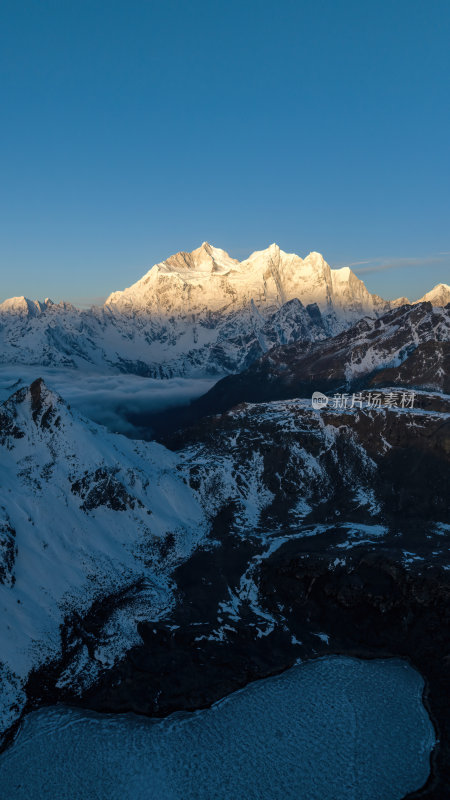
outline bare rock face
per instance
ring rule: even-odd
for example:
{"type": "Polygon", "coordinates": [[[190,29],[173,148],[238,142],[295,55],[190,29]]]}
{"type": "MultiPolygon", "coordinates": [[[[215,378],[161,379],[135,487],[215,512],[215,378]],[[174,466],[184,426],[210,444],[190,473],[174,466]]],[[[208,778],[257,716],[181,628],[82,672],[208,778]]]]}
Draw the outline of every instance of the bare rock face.
{"type": "Polygon", "coordinates": [[[400,366],[388,367],[377,372],[370,382],[370,386],[380,386],[385,385],[399,386],[420,387],[450,394],[450,341],[428,341],[418,345],[400,366]]]}
{"type": "Polygon", "coordinates": [[[9,587],[13,586],[15,582],[15,565],[17,553],[16,536],[16,532],[10,523],[9,517],[6,514],[6,519],[0,521],[0,583],[9,587]]]}

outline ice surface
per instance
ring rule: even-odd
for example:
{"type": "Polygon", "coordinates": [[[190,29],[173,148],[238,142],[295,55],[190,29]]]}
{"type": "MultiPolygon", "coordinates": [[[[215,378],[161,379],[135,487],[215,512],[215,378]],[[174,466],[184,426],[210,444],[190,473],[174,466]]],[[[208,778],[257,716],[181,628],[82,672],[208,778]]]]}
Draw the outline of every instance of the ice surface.
{"type": "Polygon", "coordinates": [[[13,746],[0,756],[0,796],[14,800],[37,798],[41,800],[194,800],[317,800],[395,800],[424,784],[429,772],[429,755],[434,743],[434,731],[421,701],[423,682],[419,674],[402,661],[362,661],[340,657],[333,657],[297,666],[279,676],[250,685],[207,710],[188,715],[179,713],[159,722],[130,715],[103,716],[60,707],[44,709],[28,716],[13,746]]]}

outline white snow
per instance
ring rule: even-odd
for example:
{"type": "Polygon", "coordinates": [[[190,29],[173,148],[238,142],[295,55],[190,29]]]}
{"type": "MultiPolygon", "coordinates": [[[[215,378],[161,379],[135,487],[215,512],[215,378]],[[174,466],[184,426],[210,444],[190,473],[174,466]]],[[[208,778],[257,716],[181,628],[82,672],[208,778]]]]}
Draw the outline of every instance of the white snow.
{"type": "MultiPolygon", "coordinates": [[[[0,304],[0,327],[2,331],[0,363],[38,364],[49,367],[59,366],[107,373],[128,372],[155,377],[222,375],[243,369],[251,359],[276,345],[298,340],[316,341],[345,329],[364,317],[377,317],[397,305],[369,292],[362,281],[348,268],[331,269],[320,253],[312,252],[304,258],[284,252],[275,243],[241,261],[231,258],[225,251],[205,243],[191,253],[178,253],[155,265],[137,282],[122,291],[112,292],[103,306],[80,311],[69,303],[31,301],[24,297],[11,298],[0,304]],[[323,316],[318,321],[313,319],[305,307],[315,303],[323,316]]],[[[449,287],[441,284],[423,297],[443,306],[449,299],[449,287]]],[[[370,352],[360,360],[356,358],[350,374],[355,375],[363,369],[377,366],[377,354],[370,352]]],[[[401,363],[402,354],[394,355],[392,365],[401,363]]]]}
{"type": "Polygon", "coordinates": [[[362,282],[348,269],[332,270],[319,253],[311,253],[303,259],[294,254],[287,254],[274,244],[241,262],[230,257],[227,253],[204,242],[201,247],[191,253],[179,253],[154,266],[137,282],[125,290],[113,292],[103,306],[80,312],[69,303],[59,303],[31,301],[23,297],[9,299],[0,304],[0,325],[3,329],[0,363],[37,364],[87,369],[93,367],[102,372],[130,371],[155,377],[194,376],[225,373],[242,369],[254,348],[259,347],[261,354],[276,344],[292,341],[300,337],[314,340],[347,327],[364,315],[375,315],[389,309],[388,303],[369,293],[362,282]],[[304,307],[316,302],[324,318],[321,323],[314,322],[304,307]],[[290,301],[298,301],[295,307],[285,306],[290,301]]]}
{"type": "Polygon", "coordinates": [[[320,633],[314,633],[313,635],[317,636],[322,641],[327,644],[329,643],[329,635],[326,634],[322,632],[318,632],[320,633]]]}
{"type": "MultiPolygon", "coordinates": [[[[0,438],[0,523],[14,530],[17,551],[13,572],[14,579],[0,583],[0,648],[3,672],[1,709],[6,713],[12,693],[20,704],[22,682],[31,668],[58,654],[61,648],[60,625],[71,610],[87,611],[94,600],[125,588],[144,578],[143,586],[132,598],[133,614],[116,611],[105,628],[106,639],[96,645],[95,661],[101,666],[111,662],[137,640],[136,622],[139,618],[158,619],[175,601],[169,575],[174,563],[188,556],[206,533],[206,521],[198,501],[179,473],[177,457],[158,444],[137,442],[112,434],[68,409],[58,396],[41,386],[41,411],[34,409],[30,390],[23,389],[0,407],[3,420],[0,438]],[[159,558],[155,545],[170,533],[172,537],[171,553],[164,559],[159,558]],[[108,507],[108,483],[113,481],[111,495],[122,500],[123,510],[108,507]],[[83,507],[83,489],[79,486],[85,481],[87,491],[92,491],[93,507],[83,507]],[[7,422],[19,429],[20,439],[8,433],[7,422]],[[50,423],[44,424],[44,414],[50,414],[50,423]],[[106,477],[95,476],[99,468],[106,477]]],[[[6,717],[0,720],[0,728],[5,728],[6,717]]]]}
{"type": "Polygon", "coordinates": [[[312,252],[304,259],[295,254],[287,254],[274,243],[264,250],[255,252],[242,262],[233,259],[224,251],[203,243],[201,247],[191,253],[180,253],[152,267],[146,275],[130,287],[122,291],[112,293],[106,300],[106,306],[124,311],[137,310],[150,311],[157,316],[173,314],[183,317],[188,313],[197,315],[206,311],[220,312],[249,305],[251,300],[259,310],[278,307],[294,298],[300,299],[304,305],[315,302],[325,314],[333,309],[348,316],[357,318],[377,309],[388,309],[388,304],[368,292],[363,283],[347,268],[332,270],[319,253],[312,252]]]}
{"type": "Polygon", "coordinates": [[[424,296],[419,299],[415,301],[415,303],[426,302],[431,302],[433,306],[443,306],[447,305],[450,301],[450,285],[443,283],[439,283],[428,292],[424,296]]]}

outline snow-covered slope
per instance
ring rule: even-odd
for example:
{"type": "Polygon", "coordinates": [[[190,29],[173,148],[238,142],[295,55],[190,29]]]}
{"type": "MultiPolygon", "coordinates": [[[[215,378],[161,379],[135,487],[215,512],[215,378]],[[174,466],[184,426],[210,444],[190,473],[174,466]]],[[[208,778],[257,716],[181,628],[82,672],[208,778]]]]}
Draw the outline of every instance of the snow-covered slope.
{"type": "Polygon", "coordinates": [[[223,374],[245,368],[257,357],[275,345],[299,340],[314,341],[327,337],[329,328],[316,305],[305,306],[296,298],[278,308],[274,307],[265,315],[253,303],[228,313],[205,313],[200,320],[195,315],[159,317],[150,312],[123,312],[106,306],[102,308],[93,307],[90,311],[79,311],[68,304],[34,304],[21,298],[14,298],[14,307],[21,310],[17,313],[10,310],[11,301],[7,301],[6,312],[0,305],[0,364],[23,364],[50,367],[64,367],[103,372],[122,372],[157,378],[200,376],[223,374]]]}
{"type": "Polygon", "coordinates": [[[197,499],[178,473],[179,459],[160,445],[134,442],[111,433],[71,412],[60,398],[40,380],[14,394],[0,409],[0,732],[16,719],[25,700],[22,688],[30,670],[61,652],[61,624],[70,613],[84,614],[98,598],[126,593],[129,617],[122,616],[120,607],[112,608],[104,639],[93,644],[89,670],[82,670],[85,680],[111,663],[138,638],[135,624],[140,618],[157,619],[175,602],[169,573],[174,564],[188,557],[205,533],[205,519],[197,499]]]}

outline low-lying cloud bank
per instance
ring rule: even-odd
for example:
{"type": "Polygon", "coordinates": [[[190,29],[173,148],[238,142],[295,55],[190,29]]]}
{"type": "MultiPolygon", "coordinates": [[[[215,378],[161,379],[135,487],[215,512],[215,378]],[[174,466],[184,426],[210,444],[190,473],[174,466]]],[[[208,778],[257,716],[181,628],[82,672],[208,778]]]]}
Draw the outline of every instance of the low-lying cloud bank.
{"type": "Polygon", "coordinates": [[[44,368],[35,366],[0,367],[0,403],[6,399],[21,386],[28,385],[37,378],[42,377],[49,387],[57,392],[76,410],[112,431],[124,434],[132,438],[148,438],[151,432],[134,424],[131,420],[137,416],[154,413],[186,404],[208,391],[216,381],[211,379],[191,379],[177,378],[162,380],[141,377],[127,374],[107,375],[96,373],[44,368]]]}

